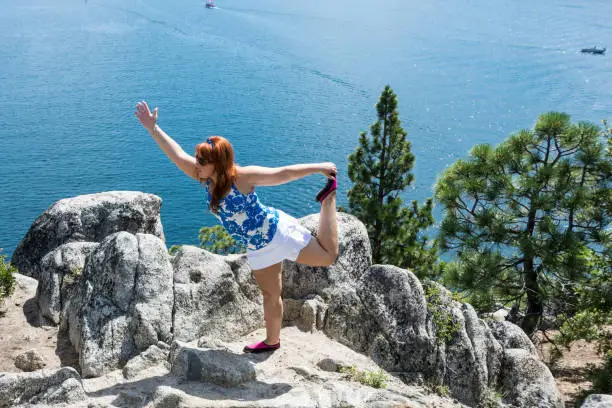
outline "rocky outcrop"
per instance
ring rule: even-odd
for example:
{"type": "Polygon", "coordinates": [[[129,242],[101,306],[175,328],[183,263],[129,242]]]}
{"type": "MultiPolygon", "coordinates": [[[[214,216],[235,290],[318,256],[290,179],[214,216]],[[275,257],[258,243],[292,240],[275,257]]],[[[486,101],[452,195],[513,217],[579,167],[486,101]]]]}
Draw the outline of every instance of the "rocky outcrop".
{"type": "MultiPolygon", "coordinates": [[[[310,385],[290,393],[282,383],[268,390],[255,361],[217,343],[238,339],[263,326],[262,296],[244,255],[218,256],[196,247],[182,246],[173,257],[166,250],[159,220],[159,199],[136,193],[105,193],[96,196],[103,204],[88,196],[60,201],[39,217],[22,242],[17,259],[21,266],[42,280],[37,297],[40,310],[67,332],[78,355],[83,378],[103,376],[119,368],[129,380],[154,367],[171,365],[171,378],[194,381],[218,387],[252,387],[261,398],[275,399],[273,406],[335,406],[352,403],[354,394],[378,407],[415,401],[379,391],[370,393],[313,366],[297,365],[288,367],[310,385]],[[294,401],[310,401],[305,405],[292,405],[294,401]],[[58,237],[51,237],[53,228],[59,229],[58,237]],[[198,346],[189,343],[199,339],[198,346]]],[[[407,384],[446,386],[454,398],[473,407],[482,403],[492,388],[503,392],[504,402],[518,407],[539,406],[562,407],[551,373],[532,352],[530,340],[515,326],[505,322],[483,322],[470,305],[454,301],[449,291],[434,282],[421,283],[411,271],[388,265],[371,265],[371,254],[366,227],[350,214],[338,213],[340,253],[336,262],[329,267],[311,268],[288,261],[283,262],[284,322],[316,335],[319,330],[342,345],[363,353],[407,384]]],[[[215,406],[175,388],[167,389],[160,386],[155,396],[123,395],[129,401],[154,400],[153,406],[215,406]]],[[[318,214],[300,220],[316,234],[318,214]]],[[[249,401],[245,401],[245,406],[261,406],[249,401]]],[[[343,366],[329,363],[326,368],[343,366]]]]}
{"type": "Polygon", "coordinates": [[[38,279],[40,274],[40,262],[44,256],[52,250],[65,243],[81,241],[88,242],[100,242],[109,235],[119,231],[126,231],[133,234],[142,233],[155,235],[163,240],[164,236],[160,216],[161,200],[158,196],[139,192],[116,191],[96,194],[85,195],[59,200],[36,219],[23,239],[15,250],[10,262],[18,269],[21,274],[38,279]]]}
{"type": "Polygon", "coordinates": [[[29,373],[0,373],[0,408],[6,408],[20,404],[51,404],[70,403],[81,401],[86,398],[79,374],[73,368],[67,367],[54,370],[42,370],[29,373]]]}

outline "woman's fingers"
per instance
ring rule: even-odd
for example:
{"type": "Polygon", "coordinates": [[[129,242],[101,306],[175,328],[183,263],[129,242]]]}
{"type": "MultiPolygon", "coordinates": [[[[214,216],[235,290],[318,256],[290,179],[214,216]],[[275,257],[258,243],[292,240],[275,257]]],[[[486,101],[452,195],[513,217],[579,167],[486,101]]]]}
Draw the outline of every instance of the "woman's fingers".
{"type": "Polygon", "coordinates": [[[151,112],[146,101],[142,101],[143,104],[145,109],[146,109],[146,113],[150,115],[151,113],[151,112]]]}

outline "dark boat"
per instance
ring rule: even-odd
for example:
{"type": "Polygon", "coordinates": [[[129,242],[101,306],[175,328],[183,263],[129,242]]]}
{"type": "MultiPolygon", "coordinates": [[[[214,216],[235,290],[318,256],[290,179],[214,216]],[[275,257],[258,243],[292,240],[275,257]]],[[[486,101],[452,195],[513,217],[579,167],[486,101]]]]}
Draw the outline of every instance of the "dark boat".
{"type": "Polygon", "coordinates": [[[207,9],[208,8],[214,8],[216,7],[213,1],[211,0],[207,0],[205,5],[207,9]]]}
{"type": "Polygon", "coordinates": [[[581,49],[582,54],[583,53],[598,54],[603,54],[606,52],[606,48],[601,48],[594,47],[590,48],[585,48],[581,49]]]}

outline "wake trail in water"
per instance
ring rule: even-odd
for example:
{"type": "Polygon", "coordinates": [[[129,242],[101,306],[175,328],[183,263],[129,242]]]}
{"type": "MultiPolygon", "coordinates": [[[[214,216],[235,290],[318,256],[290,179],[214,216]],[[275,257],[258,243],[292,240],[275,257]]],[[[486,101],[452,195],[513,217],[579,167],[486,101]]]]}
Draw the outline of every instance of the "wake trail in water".
{"type": "MultiPolygon", "coordinates": [[[[162,26],[187,39],[198,42],[203,43],[203,40],[182,30],[176,26],[164,20],[158,20],[136,11],[117,6],[97,5],[98,7],[102,7],[138,17],[146,21],[151,24],[162,26]]],[[[302,64],[292,63],[290,66],[295,69],[329,81],[348,89],[360,96],[366,98],[370,96],[368,92],[343,79],[333,75],[325,73],[315,68],[310,68],[302,64]]],[[[267,50],[261,47],[236,41],[237,43],[275,54],[283,56],[294,60],[299,58],[291,53],[275,50],[267,50]]],[[[225,41],[230,39],[218,36],[214,36],[225,41]]],[[[215,7],[215,10],[222,10],[219,8],[215,7]]]]}
{"type": "MultiPolygon", "coordinates": [[[[348,81],[333,75],[325,73],[315,68],[310,68],[303,64],[293,63],[290,65],[297,70],[329,81],[346,88],[352,91],[356,94],[362,97],[369,97],[369,93],[348,81]]],[[[287,17],[297,17],[304,18],[304,17],[315,20],[321,20],[330,21],[336,23],[344,23],[344,22],[332,19],[322,17],[307,15],[300,15],[292,13],[287,13],[268,10],[246,9],[239,9],[229,8],[228,11],[238,16],[243,15],[249,16],[255,14],[267,16],[272,15],[287,17]]],[[[294,60],[299,59],[297,56],[290,53],[277,50],[265,50],[285,57],[294,60]]]]}
{"type": "Polygon", "coordinates": [[[159,25],[168,28],[177,33],[185,37],[190,37],[190,35],[184,31],[166,21],[154,19],[142,13],[120,7],[116,6],[100,5],[98,3],[97,7],[101,7],[113,10],[122,12],[127,14],[136,16],[152,24],[159,25]]]}

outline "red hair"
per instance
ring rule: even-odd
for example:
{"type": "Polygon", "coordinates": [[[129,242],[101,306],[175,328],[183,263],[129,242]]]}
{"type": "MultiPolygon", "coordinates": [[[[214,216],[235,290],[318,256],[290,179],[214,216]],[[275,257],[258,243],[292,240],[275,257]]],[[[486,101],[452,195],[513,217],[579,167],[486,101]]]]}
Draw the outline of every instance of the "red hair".
{"type": "Polygon", "coordinates": [[[210,136],[205,142],[201,143],[196,146],[196,159],[200,165],[213,164],[216,177],[216,182],[210,192],[211,195],[210,208],[213,212],[217,211],[220,200],[229,193],[232,185],[237,178],[237,170],[234,161],[234,152],[231,143],[226,139],[220,136],[210,136]]]}

